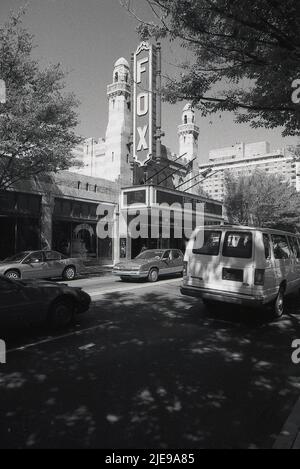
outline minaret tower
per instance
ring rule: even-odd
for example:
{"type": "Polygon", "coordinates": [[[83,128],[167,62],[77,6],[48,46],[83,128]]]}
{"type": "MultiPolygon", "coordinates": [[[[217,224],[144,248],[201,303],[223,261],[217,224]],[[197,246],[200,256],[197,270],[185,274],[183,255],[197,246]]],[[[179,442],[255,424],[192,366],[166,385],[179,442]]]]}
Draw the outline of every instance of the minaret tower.
{"type": "MultiPolygon", "coordinates": [[[[191,104],[189,103],[184,106],[182,114],[182,123],[178,126],[179,148],[179,155],[186,153],[183,159],[185,159],[187,163],[190,163],[190,172],[186,175],[186,180],[190,179],[194,176],[199,173],[198,151],[198,147],[199,127],[195,123],[195,114],[191,104]]],[[[181,190],[184,190],[193,185],[197,180],[195,179],[182,187],[181,190]]],[[[193,192],[197,192],[197,186],[191,191],[193,192]]]]}
{"type": "Polygon", "coordinates": [[[113,83],[107,86],[107,93],[109,104],[109,114],[105,140],[106,144],[105,158],[103,162],[103,172],[102,177],[112,180],[119,180],[121,186],[132,185],[132,171],[130,165],[130,153],[131,117],[131,98],[130,75],[130,70],[129,65],[126,59],[120,58],[115,62],[113,73],[113,83]]]}

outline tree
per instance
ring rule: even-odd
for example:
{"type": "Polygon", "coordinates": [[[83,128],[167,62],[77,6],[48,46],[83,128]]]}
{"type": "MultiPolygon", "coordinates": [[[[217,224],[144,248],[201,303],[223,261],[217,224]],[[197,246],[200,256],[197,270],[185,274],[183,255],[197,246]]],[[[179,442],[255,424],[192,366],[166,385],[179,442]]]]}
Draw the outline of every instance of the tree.
{"type": "Polygon", "coordinates": [[[17,182],[44,173],[66,169],[77,164],[72,154],[73,148],[81,142],[81,138],[76,135],[74,130],[78,122],[76,112],[78,103],[73,94],[65,92],[65,74],[59,64],[40,69],[36,60],[32,59],[33,38],[22,25],[22,12],[16,16],[11,16],[9,20],[0,30],[0,77],[6,84],[6,104],[0,104],[0,190],[7,189],[17,182]]]}
{"type": "Polygon", "coordinates": [[[163,90],[164,98],[172,103],[182,100],[188,100],[205,115],[225,111],[234,111],[238,123],[249,122],[252,127],[276,128],[283,125],[283,136],[300,134],[300,106],[291,96],[298,91],[293,89],[300,81],[300,0],[235,0],[146,0],[154,15],[155,21],[147,22],[135,14],[130,0],[122,0],[123,5],[139,20],[138,30],[142,39],[147,39],[152,36],[156,38],[168,38],[172,41],[178,39],[192,59],[182,64],[182,73],[175,78],[166,77],[166,84],[163,90]]]}
{"type": "Polygon", "coordinates": [[[224,204],[228,218],[231,223],[253,226],[269,227],[293,231],[300,231],[300,198],[295,189],[276,175],[266,173],[265,171],[256,169],[251,175],[246,174],[238,176],[234,176],[228,170],[225,174],[225,197],[224,204]]]}

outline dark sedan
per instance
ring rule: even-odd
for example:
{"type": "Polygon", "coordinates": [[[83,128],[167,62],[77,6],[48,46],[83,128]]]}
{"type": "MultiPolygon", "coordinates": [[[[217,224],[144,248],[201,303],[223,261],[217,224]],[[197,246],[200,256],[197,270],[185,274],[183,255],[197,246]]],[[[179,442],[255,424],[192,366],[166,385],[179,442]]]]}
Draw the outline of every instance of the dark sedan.
{"type": "Polygon", "coordinates": [[[70,324],[75,314],[84,312],[88,310],[90,305],[91,300],[90,296],[79,288],[71,287],[53,282],[40,280],[13,280],[0,275],[0,324],[16,325],[22,322],[29,322],[27,323],[47,321],[50,327],[57,328],[64,327],[70,324]]]}
{"type": "Polygon", "coordinates": [[[122,280],[126,280],[132,278],[138,279],[141,278],[147,279],[152,282],[156,282],[161,275],[165,275],[182,274],[183,270],[183,255],[181,251],[177,249],[149,249],[151,250],[146,250],[139,254],[135,259],[122,261],[115,265],[113,269],[113,274],[119,276],[122,280]]]}

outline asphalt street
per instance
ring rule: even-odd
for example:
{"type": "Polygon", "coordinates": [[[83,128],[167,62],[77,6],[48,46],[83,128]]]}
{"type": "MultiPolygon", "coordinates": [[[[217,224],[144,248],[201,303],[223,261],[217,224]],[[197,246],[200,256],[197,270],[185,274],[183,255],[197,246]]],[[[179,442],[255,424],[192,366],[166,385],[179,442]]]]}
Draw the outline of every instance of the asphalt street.
{"type": "Polygon", "coordinates": [[[0,448],[169,448],[267,448],[272,446],[300,393],[300,365],[294,365],[291,360],[293,339],[300,338],[300,302],[297,296],[289,298],[286,317],[275,322],[266,314],[256,311],[221,307],[212,313],[207,311],[200,300],[184,297],[179,292],[180,279],[166,279],[154,284],[143,282],[121,282],[114,278],[106,277],[76,280],[71,285],[80,285],[91,294],[93,302],[89,312],[76,318],[75,325],[53,336],[42,326],[16,328],[0,332],[8,347],[7,363],[0,366],[0,448]]]}

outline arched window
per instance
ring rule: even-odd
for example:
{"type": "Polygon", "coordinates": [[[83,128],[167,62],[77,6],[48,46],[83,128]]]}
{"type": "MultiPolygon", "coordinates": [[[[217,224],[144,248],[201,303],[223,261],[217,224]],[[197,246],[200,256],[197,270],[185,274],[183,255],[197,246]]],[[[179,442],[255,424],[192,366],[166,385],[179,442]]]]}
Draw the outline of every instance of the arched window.
{"type": "Polygon", "coordinates": [[[118,82],[118,77],[119,79],[118,72],[115,72],[114,79],[115,82],[118,82]]]}
{"type": "Polygon", "coordinates": [[[187,115],[184,115],[184,124],[187,124],[187,115]]]}
{"type": "Polygon", "coordinates": [[[114,160],[114,152],[112,152],[112,163],[114,160]]]}
{"type": "Polygon", "coordinates": [[[195,116],[193,114],[192,121],[194,123],[195,116]]]}
{"type": "Polygon", "coordinates": [[[126,72],[125,77],[125,81],[127,84],[128,80],[128,75],[126,72]]]}

